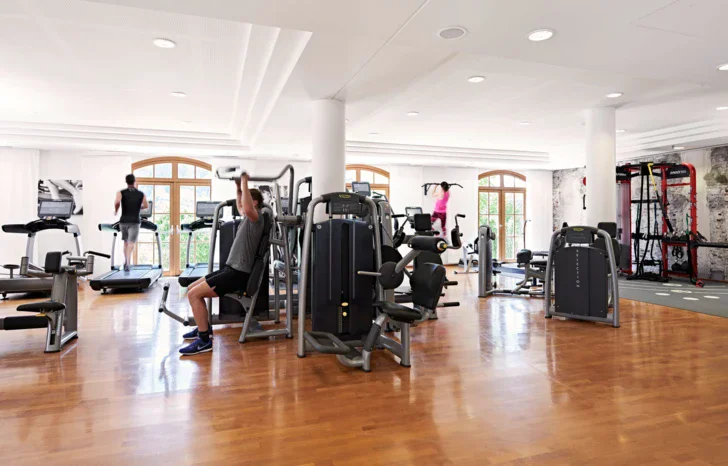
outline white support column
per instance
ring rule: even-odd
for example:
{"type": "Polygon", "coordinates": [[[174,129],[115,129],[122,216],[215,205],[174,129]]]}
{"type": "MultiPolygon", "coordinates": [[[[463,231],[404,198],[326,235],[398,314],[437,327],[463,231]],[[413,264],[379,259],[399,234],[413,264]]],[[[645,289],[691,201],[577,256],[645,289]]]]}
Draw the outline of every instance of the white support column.
{"type": "Polygon", "coordinates": [[[616,214],[616,109],[612,107],[598,107],[586,110],[586,215],[587,225],[595,227],[601,222],[616,222],[616,214]]]}
{"type": "MultiPolygon", "coordinates": [[[[312,193],[314,198],[324,193],[345,191],[345,167],[346,163],[345,150],[346,131],[345,112],[345,102],[330,99],[316,101],[313,105],[313,125],[312,130],[313,134],[312,153],[312,193]]],[[[317,222],[326,218],[324,209],[317,209],[317,213],[313,220],[317,222]]]]}

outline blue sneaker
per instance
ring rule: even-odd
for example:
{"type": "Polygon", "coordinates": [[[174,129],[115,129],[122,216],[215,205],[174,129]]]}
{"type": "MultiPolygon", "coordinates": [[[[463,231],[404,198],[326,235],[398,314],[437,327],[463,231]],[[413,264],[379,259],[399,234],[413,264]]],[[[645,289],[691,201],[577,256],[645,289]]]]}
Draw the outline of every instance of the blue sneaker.
{"type": "MultiPolygon", "coordinates": [[[[198,338],[198,328],[195,328],[189,332],[183,334],[183,339],[186,340],[194,340],[198,338]]],[[[213,338],[213,334],[211,333],[209,338],[213,338]]]]}
{"type": "Polygon", "coordinates": [[[189,345],[180,349],[179,352],[180,354],[188,356],[190,355],[194,355],[206,352],[211,352],[213,348],[212,344],[212,340],[205,342],[199,338],[193,342],[189,345]]]}

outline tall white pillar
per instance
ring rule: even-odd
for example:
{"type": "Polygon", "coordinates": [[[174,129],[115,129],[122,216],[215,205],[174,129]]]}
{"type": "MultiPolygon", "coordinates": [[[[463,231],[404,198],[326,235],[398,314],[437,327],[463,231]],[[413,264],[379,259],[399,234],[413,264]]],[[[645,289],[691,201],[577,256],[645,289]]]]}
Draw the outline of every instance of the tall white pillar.
{"type": "MultiPolygon", "coordinates": [[[[312,151],[312,193],[314,197],[331,192],[345,192],[345,143],[346,135],[345,102],[330,99],[315,101],[313,105],[313,121],[312,130],[313,136],[312,151]]],[[[317,209],[317,213],[314,218],[316,222],[321,221],[326,217],[324,209],[317,209]]]]}
{"type": "Polygon", "coordinates": [[[595,227],[601,222],[616,222],[616,109],[612,107],[598,107],[586,111],[586,224],[595,227]]]}

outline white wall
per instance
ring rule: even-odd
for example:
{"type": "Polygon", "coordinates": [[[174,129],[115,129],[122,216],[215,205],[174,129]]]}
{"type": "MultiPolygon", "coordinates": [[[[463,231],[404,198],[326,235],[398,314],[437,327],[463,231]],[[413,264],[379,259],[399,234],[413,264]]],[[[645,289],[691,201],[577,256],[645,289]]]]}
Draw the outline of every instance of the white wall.
{"type": "MultiPolygon", "coordinates": [[[[98,223],[113,223],[113,201],[116,192],[123,187],[123,177],[130,172],[132,163],[149,157],[124,155],[86,155],[80,152],[0,150],[0,181],[5,180],[0,186],[0,219],[5,223],[23,223],[35,219],[37,200],[37,180],[42,178],[81,179],[84,183],[84,215],[76,220],[81,228],[84,249],[109,253],[112,235],[98,231],[98,223]],[[12,189],[22,182],[21,204],[17,202],[18,194],[12,189]]],[[[390,172],[390,200],[395,213],[403,213],[406,206],[422,206],[425,212],[431,212],[435,202],[430,195],[425,196],[421,187],[424,183],[445,181],[461,184],[465,189],[453,188],[449,205],[448,230],[454,226],[455,214],[463,213],[467,216],[459,222],[465,243],[471,242],[477,234],[478,224],[478,174],[488,170],[479,169],[401,165],[377,165],[390,172]]],[[[546,249],[552,228],[552,171],[526,171],[527,183],[527,217],[531,220],[527,228],[527,247],[534,249],[546,249]]],[[[294,166],[296,180],[306,176],[315,176],[310,162],[290,162],[278,160],[255,160],[227,157],[200,158],[213,165],[213,170],[221,166],[240,165],[254,175],[276,175],[288,162],[294,166]]],[[[69,235],[52,232],[39,235],[37,251],[43,255],[46,251],[72,249],[73,242],[69,235]]],[[[0,256],[3,262],[19,262],[17,251],[24,250],[25,239],[19,235],[6,235],[0,247],[0,256]]],[[[232,199],[235,195],[234,182],[212,178],[212,196],[214,200],[232,199]]],[[[461,256],[460,251],[448,251],[444,258],[446,263],[456,263],[461,256]]],[[[97,262],[99,271],[107,270],[109,261],[101,259],[97,262]]],[[[117,264],[121,259],[120,248],[117,248],[117,264]]]]}
{"type": "MultiPolygon", "coordinates": [[[[39,172],[39,150],[24,150],[4,148],[0,148],[0,224],[23,224],[37,219],[37,187],[39,172]]],[[[19,264],[21,259],[25,252],[27,237],[19,234],[0,233],[0,264],[19,264]]],[[[37,259],[31,259],[37,264],[37,259]]],[[[0,273],[6,273],[2,269],[0,273]]]]}

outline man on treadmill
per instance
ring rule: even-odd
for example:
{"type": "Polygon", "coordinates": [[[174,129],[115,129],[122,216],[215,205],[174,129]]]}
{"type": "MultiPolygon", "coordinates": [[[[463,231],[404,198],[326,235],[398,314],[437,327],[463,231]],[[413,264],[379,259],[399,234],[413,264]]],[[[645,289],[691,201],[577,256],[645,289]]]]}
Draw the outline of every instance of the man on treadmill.
{"type": "Polygon", "coordinates": [[[212,329],[209,323],[205,298],[219,297],[246,288],[254,263],[257,249],[264,232],[264,221],[260,210],[263,204],[263,198],[261,192],[257,189],[248,189],[248,175],[244,174],[242,179],[236,179],[237,191],[236,199],[238,211],[244,214],[234,240],[225,266],[190,285],[187,292],[189,302],[192,309],[197,328],[182,336],[187,340],[194,340],[191,344],[179,350],[182,355],[192,355],[212,351],[212,329]]]}
{"type": "Polygon", "coordinates": [[[120,229],[124,246],[124,271],[129,272],[130,268],[131,256],[134,250],[138,238],[141,221],[140,211],[149,207],[146,195],[137,189],[135,176],[130,174],[125,177],[127,188],[118,192],[115,201],[115,217],[121,207],[120,229]]]}

